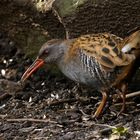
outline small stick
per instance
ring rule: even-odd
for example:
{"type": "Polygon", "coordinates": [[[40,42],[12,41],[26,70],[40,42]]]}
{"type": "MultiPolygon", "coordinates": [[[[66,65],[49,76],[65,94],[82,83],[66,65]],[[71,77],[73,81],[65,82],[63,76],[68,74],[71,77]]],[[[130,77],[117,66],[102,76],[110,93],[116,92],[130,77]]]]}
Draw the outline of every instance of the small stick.
{"type": "Polygon", "coordinates": [[[31,122],[44,123],[53,123],[57,124],[57,122],[48,120],[46,119],[47,120],[40,119],[26,118],[19,118],[17,119],[6,119],[7,122],[22,122],[26,121],[31,122]]]}
{"type": "MultiPolygon", "coordinates": [[[[132,102],[127,102],[124,104],[129,105],[134,105],[136,103],[132,102]]],[[[122,106],[123,103],[115,103],[114,105],[117,107],[118,106],[122,106]]]]}
{"type": "Polygon", "coordinates": [[[132,93],[126,94],[126,98],[130,98],[136,96],[140,96],[140,91],[137,91],[132,93]]]}
{"type": "MultiPolygon", "coordinates": [[[[137,92],[134,92],[126,94],[125,98],[127,99],[130,98],[137,96],[140,96],[140,91],[135,91],[137,92]]],[[[115,102],[121,99],[120,95],[119,97],[118,94],[116,94],[112,97],[115,97],[113,98],[115,102]]]]}
{"type": "Polygon", "coordinates": [[[1,101],[8,97],[9,96],[11,96],[7,93],[3,93],[5,94],[0,95],[0,101],[1,101]]]}
{"type": "Polygon", "coordinates": [[[7,117],[7,114],[4,115],[0,114],[0,118],[3,119],[7,117]]]}
{"type": "Polygon", "coordinates": [[[66,99],[62,100],[54,101],[50,103],[47,104],[50,106],[57,105],[65,103],[69,103],[78,101],[79,100],[73,98],[71,99],[66,99]]]}
{"type": "Polygon", "coordinates": [[[90,100],[86,98],[87,99],[83,98],[73,98],[71,99],[66,99],[50,102],[52,103],[48,103],[49,106],[62,104],[65,103],[70,103],[78,101],[82,102],[86,102],[90,100]]]}
{"type": "Polygon", "coordinates": [[[133,114],[134,113],[139,113],[140,111],[140,109],[136,109],[136,110],[129,112],[133,114]]]}

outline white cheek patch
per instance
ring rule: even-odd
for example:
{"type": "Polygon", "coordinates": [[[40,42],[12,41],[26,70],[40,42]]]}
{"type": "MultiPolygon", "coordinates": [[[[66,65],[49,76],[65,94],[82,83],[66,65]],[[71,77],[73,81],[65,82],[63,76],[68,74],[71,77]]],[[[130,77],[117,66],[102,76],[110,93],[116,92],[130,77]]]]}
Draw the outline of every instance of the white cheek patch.
{"type": "Polygon", "coordinates": [[[133,47],[129,44],[128,44],[124,46],[121,51],[124,53],[125,53],[129,52],[132,48],[133,47]]]}

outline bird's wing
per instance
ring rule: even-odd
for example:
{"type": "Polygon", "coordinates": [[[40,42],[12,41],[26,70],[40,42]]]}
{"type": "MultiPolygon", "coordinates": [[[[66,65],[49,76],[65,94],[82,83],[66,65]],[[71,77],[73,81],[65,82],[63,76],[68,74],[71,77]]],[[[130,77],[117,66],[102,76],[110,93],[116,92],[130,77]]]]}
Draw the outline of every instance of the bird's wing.
{"type": "Polygon", "coordinates": [[[123,41],[122,39],[112,34],[107,33],[103,33],[101,34],[97,34],[85,35],[78,38],[76,40],[73,44],[70,50],[69,54],[72,56],[72,55],[76,55],[77,51],[79,51],[79,54],[81,58],[81,62],[87,67],[94,67],[94,65],[95,61],[101,65],[103,69],[112,71],[115,67],[120,66],[120,67],[128,65],[135,59],[135,56],[130,54],[126,54],[122,52],[121,51],[120,45],[123,41]]]}

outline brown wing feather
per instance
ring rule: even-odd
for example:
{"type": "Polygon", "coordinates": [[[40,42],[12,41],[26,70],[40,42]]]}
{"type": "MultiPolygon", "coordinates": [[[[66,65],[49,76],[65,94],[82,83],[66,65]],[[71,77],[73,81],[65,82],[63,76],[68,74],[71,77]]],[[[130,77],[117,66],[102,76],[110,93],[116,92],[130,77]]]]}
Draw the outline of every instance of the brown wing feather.
{"type": "Polygon", "coordinates": [[[120,38],[112,34],[106,33],[102,33],[98,34],[84,35],[76,39],[71,46],[68,52],[68,58],[76,56],[77,52],[79,49],[83,51],[81,52],[90,57],[91,57],[95,58],[102,67],[102,68],[107,69],[113,69],[117,66],[125,66],[129,64],[135,59],[134,55],[126,54],[125,54],[121,52],[120,44],[122,44],[123,40],[120,38]]]}

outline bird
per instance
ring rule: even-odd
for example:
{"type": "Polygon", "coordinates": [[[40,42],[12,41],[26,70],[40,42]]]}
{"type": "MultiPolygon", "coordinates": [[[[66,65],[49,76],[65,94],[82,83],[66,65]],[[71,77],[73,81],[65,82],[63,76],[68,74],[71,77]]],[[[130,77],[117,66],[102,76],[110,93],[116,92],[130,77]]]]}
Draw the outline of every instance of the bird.
{"type": "Polygon", "coordinates": [[[90,34],[82,35],[76,38],[70,39],[53,39],[46,42],[40,49],[37,57],[31,66],[27,69],[23,75],[20,80],[21,82],[25,82],[34,72],[45,64],[53,64],[57,65],[60,70],[65,76],[74,81],[79,83],[84,84],[100,92],[102,96],[101,102],[94,113],[94,117],[98,118],[102,113],[107,101],[107,99],[110,94],[117,93],[120,95],[123,101],[123,105],[120,112],[124,111],[125,103],[125,95],[127,90],[128,84],[131,80],[135,72],[138,68],[137,62],[140,57],[140,29],[123,39],[122,38],[110,33],[102,33],[90,34]]]}

